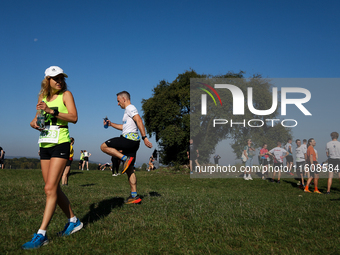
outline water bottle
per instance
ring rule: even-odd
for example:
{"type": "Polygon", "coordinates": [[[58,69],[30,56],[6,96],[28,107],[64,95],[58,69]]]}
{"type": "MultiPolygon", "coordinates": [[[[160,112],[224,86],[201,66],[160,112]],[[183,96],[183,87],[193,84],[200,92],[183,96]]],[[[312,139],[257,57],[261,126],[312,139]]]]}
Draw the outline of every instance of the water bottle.
{"type": "Polygon", "coordinates": [[[105,123],[104,128],[107,129],[108,127],[108,123],[106,121],[108,120],[107,115],[104,119],[105,123]]]}
{"type": "Polygon", "coordinates": [[[41,129],[45,129],[45,118],[43,112],[43,111],[44,110],[41,109],[37,110],[37,124],[40,128],[41,129]]]}

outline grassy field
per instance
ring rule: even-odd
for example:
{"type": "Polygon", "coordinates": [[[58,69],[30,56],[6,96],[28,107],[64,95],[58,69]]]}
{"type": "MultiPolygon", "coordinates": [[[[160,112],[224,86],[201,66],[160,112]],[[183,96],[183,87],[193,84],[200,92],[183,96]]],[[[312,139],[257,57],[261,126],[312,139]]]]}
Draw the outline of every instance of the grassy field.
{"type": "MultiPolygon", "coordinates": [[[[123,201],[129,194],[129,186],[125,175],[112,177],[110,171],[73,171],[69,179],[69,186],[62,188],[70,200],[76,215],[85,225],[84,229],[68,237],[57,237],[56,233],[62,230],[67,220],[58,207],[48,229],[49,244],[37,250],[29,251],[20,250],[21,245],[31,239],[32,234],[39,228],[45,203],[44,184],[39,170],[6,170],[1,170],[0,193],[1,222],[0,229],[0,254],[220,254],[339,254],[340,240],[339,228],[340,222],[340,182],[334,179],[331,195],[307,194],[297,188],[295,179],[282,179],[281,184],[275,184],[259,179],[252,181],[245,181],[241,179],[192,179],[187,172],[172,172],[162,169],[151,172],[137,172],[138,184],[138,193],[144,198],[140,205],[124,205],[123,201]]],[[[319,187],[321,191],[326,192],[326,179],[321,179],[319,187]]]]}

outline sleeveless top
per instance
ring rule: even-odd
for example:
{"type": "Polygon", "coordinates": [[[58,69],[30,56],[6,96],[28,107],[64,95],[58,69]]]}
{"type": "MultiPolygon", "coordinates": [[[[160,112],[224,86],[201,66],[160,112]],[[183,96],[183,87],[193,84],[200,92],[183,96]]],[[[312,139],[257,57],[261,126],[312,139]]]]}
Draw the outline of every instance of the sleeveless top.
{"type": "MultiPolygon", "coordinates": [[[[57,98],[50,102],[47,102],[46,95],[43,99],[43,100],[49,108],[53,110],[57,110],[61,113],[68,113],[68,111],[63,101],[63,93],[62,93],[57,96],[57,98]]],[[[46,148],[52,147],[58,144],[64,143],[66,142],[70,142],[69,131],[67,127],[62,127],[60,128],[59,129],[59,136],[58,143],[41,143],[40,142],[39,147],[46,148]]],[[[45,112],[44,114],[45,118],[45,126],[55,125],[60,126],[67,126],[69,122],[62,120],[61,120],[45,112]]]]}

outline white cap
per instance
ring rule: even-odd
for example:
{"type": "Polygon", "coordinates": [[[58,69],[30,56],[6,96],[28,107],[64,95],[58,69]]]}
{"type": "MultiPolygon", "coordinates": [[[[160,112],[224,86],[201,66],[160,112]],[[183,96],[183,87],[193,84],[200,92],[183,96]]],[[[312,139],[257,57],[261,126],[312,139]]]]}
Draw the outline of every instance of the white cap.
{"type": "Polygon", "coordinates": [[[56,66],[52,66],[48,68],[45,71],[45,77],[49,76],[50,77],[54,77],[60,74],[63,74],[66,78],[68,77],[63,71],[60,67],[56,66]]]}

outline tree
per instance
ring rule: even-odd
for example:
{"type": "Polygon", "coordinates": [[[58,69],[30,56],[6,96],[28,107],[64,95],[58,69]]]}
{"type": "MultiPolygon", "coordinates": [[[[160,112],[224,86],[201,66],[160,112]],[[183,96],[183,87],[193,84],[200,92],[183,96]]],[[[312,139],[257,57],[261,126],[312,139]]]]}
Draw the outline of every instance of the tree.
{"type": "Polygon", "coordinates": [[[264,79],[260,76],[255,76],[251,79],[245,79],[242,71],[238,73],[228,72],[227,74],[215,76],[209,75],[201,75],[192,70],[179,75],[171,84],[163,80],[154,88],[152,97],[146,100],[142,99],[143,116],[147,132],[150,136],[155,135],[156,141],[160,147],[160,155],[163,164],[182,164],[188,161],[186,153],[189,139],[192,138],[200,153],[200,162],[208,162],[211,154],[215,153],[215,148],[218,143],[224,139],[231,138],[233,142],[231,146],[237,157],[241,157],[241,152],[245,144],[246,139],[250,138],[254,141],[256,146],[262,146],[263,141],[267,143],[269,148],[279,139],[286,140],[290,135],[290,130],[279,125],[270,126],[263,120],[266,118],[276,118],[278,114],[278,109],[268,116],[256,116],[246,108],[243,116],[233,115],[233,97],[229,90],[219,90],[219,94],[223,100],[223,106],[218,105],[212,100],[207,100],[207,111],[210,113],[206,115],[201,115],[201,109],[202,81],[212,87],[222,79],[225,84],[233,84],[242,90],[243,94],[247,94],[247,87],[253,87],[253,105],[255,109],[264,110],[271,108],[272,102],[272,97],[270,80],[264,79]],[[235,122],[240,122],[245,119],[261,119],[265,122],[262,128],[256,128],[239,125],[232,127],[228,125],[218,125],[213,127],[213,119],[231,119],[235,122]]]}

